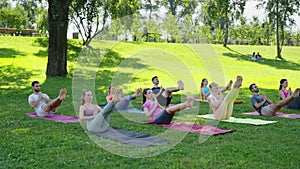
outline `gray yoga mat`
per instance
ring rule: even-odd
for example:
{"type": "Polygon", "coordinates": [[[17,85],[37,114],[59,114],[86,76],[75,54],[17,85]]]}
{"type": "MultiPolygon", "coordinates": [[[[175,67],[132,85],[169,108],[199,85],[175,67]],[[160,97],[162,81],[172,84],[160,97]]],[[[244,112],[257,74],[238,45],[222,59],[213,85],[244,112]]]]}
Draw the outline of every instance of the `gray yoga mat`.
{"type": "Polygon", "coordinates": [[[112,139],[116,141],[121,143],[133,145],[138,146],[145,146],[143,147],[159,144],[168,144],[168,141],[162,138],[148,134],[141,134],[136,132],[120,129],[113,127],[109,127],[106,131],[102,132],[89,132],[92,134],[105,138],[112,139]]]}

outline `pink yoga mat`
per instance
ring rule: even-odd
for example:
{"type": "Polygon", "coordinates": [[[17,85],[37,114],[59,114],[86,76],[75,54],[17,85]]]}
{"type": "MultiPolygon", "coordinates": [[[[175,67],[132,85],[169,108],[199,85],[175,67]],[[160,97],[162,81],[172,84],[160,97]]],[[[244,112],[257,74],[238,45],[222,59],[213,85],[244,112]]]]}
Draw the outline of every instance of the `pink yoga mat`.
{"type": "Polygon", "coordinates": [[[159,125],[149,121],[145,122],[148,124],[152,124],[158,126],[162,126],[166,128],[169,128],[181,131],[186,131],[190,132],[195,133],[206,135],[210,135],[210,136],[214,135],[227,133],[229,132],[233,132],[233,130],[225,130],[212,126],[207,126],[195,124],[187,123],[181,123],[172,121],[170,124],[161,124],[159,125]]]}
{"type": "Polygon", "coordinates": [[[28,113],[25,115],[35,118],[42,118],[48,120],[52,120],[57,122],[70,123],[80,122],[79,119],[75,118],[77,117],[69,116],[62,115],[56,114],[51,115],[53,116],[47,117],[41,117],[37,116],[35,112],[31,112],[33,113],[28,113]]]}
{"type": "MultiPolygon", "coordinates": [[[[300,118],[300,114],[287,114],[280,112],[276,112],[275,116],[277,117],[286,118],[300,118]]],[[[251,112],[244,113],[242,114],[251,115],[258,115],[260,114],[256,111],[251,112]]]]}

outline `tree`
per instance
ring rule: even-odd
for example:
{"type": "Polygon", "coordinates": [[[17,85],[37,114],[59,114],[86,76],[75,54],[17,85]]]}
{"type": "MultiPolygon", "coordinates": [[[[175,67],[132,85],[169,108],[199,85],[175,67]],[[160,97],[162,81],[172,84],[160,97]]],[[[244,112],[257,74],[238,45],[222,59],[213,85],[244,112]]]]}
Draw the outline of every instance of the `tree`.
{"type": "Polygon", "coordinates": [[[170,13],[167,18],[165,18],[163,25],[163,27],[166,32],[166,38],[168,42],[177,43],[183,42],[182,41],[182,34],[181,32],[178,24],[176,24],[176,20],[175,16],[174,16],[170,13]]]}
{"type": "Polygon", "coordinates": [[[145,24],[144,30],[144,34],[143,36],[145,37],[145,41],[148,42],[154,42],[158,41],[158,38],[159,40],[161,33],[160,35],[161,31],[160,28],[155,20],[151,19],[152,20],[144,20],[144,26],[145,24]]]}
{"type": "Polygon", "coordinates": [[[39,8],[41,9],[38,11],[39,14],[36,21],[37,25],[37,30],[39,31],[40,35],[45,36],[47,35],[49,29],[48,18],[48,14],[47,10],[44,10],[43,8],[39,8]]]}
{"type": "Polygon", "coordinates": [[[17,5],[19,5],[23,7],[25,11],[23,14],[25,17],[26,15],[26,20],[23,20],[23,24],[24,28],[30,28],[30,29],[34,28],[35,22],[36,24],[36,19],[37,13],[36,13],[38,9],[38,2],[35,0],[13,0],[17,2],[17,5]]]}
{"type": "Polygon", "coordinates": [[[113,20],[110,26],[109,33],[109,34],[111,38],[109,39],[115,40],[117,41],[119,36],[124,33],[124,26],[121,22],[121,20],[122,19],[118,18],[114,20],[113,20]]]}
{"type": "Polygon", "coordinates": [[[139,41],[141,39],[142,35],[143,28],[142,27],[142,21],[139,19],[138,14],[133,14],[133,22],[132,27],[131,31],[132,29],[131,33],[133,37],[133,41],[139,41]]]}
{"type": "Polygon", "coordinates": [[[16,8],[12,8],[9,4],[7,7],[4,7],[0,9],[0,25],[1,27],[10,28],[14,28],[21,29],[22,21],[24,17],[20,11],[19,12],[16,8]]]}
{"type": "Polygon", "coordinates": [[[219,29],[222,31],[223,37],[223,46],[226,47],[227,45],[229,34],[229,29],[234,20],[237,19],[243,14],[245,6],[246,0],[205,0],[201,8],[202,8],[202,16],[204,24],[208,25],[211,27],[211,31],[214,32],[219,33],[219,31],[215,29],[219,29]]]}
{"type": "Polygon", "coordinates": [[[78,31],[81,36],[83,41],[83,45],[86,45],[87,42],[89,42],[93,35],[99,30],[100,22],[102,21],[102,28],[104,28],[104,26],[108,17],[108,15],[105,6],[106,6],[105,1],[99,0],[76,0],[71,3],[70,10],[70,16],[78,31]],[[103,17],[103,18],[101,21],[101,17],[103,17]]]}
{"type": "Polygon", "coordinates": [[[153,13],[158,11],[160,4],[161,6],[161,1],[159,0],[143,0],[145,1],[141,1],[141,8],[145,10],[147,14],[148,12],[149,14],[149,20],[153,19],[152,14],[153,16],[153,13]]]}
{"type": "Polygon", "coordinates": [[[71,0],[48,0],[48,11],[49,33],[49,39],[48,56],[48,60],[46,74],[48,76],[66,76],[68,72],[67,71],[67,32],[69,19],[68,18],[69,11],[69,7],[71,3],[71,0]]]}
{"type": "Polygon", "coordinates": [[[284,43],[285,37],[285,28],[291,26],[295,25],[295,20],[291,17],[295,14],[299,12],[300,5],[300,1],[296,0],[271,0],[267,1],[259,0],[261,1],[259,5],[257,6],[264,8],[271,22],[275,24],[276,30],[276,36],[277,56],[278,58],[282,58],[281,51],[282,53],[282,47],[284,43]]]}
{"type": "MultiPolygon", "coordinates": [[[[71,16],[73,22],[77,28],[83,39],[83,45],[88,46],[93,38],[94,38],[99,34],[106,29],[105,26],[107,22],[111,19],[113,20],[119,18],[129,15],[131,15],[136,12],[139,8],[139,0],[105,0],[107,1],[99,0],[77,0],[72,3],[70,16],[71,16]]],[[[131,29],[132,19],[128,17],[120,20],[123,25],[124,25],[125,29],[131,29]]]]}

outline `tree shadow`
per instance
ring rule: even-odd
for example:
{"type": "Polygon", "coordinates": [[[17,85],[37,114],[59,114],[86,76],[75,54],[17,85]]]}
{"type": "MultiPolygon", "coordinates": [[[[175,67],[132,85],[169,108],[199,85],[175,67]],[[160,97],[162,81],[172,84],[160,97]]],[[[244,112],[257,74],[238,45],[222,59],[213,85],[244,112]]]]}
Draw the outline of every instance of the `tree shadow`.
{"type": "Polygon", "coordinates": [[[48,57],[48,51],[46,50],[39,50],[38,52],[34,54],[35,56],[42,57],[48,57]]]}
{"type": "Polygon", "coordinates": [[[102,59],[100,67],[105,68],[111,68],[116,67],[121,63],[124,58],[123,59],[119,53],[114,51],[111,49],[109,49],[102,59]]]}
{"type": "Polygon", "coordinates": [[[227,49],[235,53],[223,53],[224,56],[234,58],[238,60],[243,60],[251,62],[254,62],[262,65],[266,65],[271,67],[275,67],[277,69],[283,69],[296,70],[300,70],[300,64],[284,60],[285,59],[279,60],[264,58],[263,57],[263,61],[255,61],[251,60],[251,54],[247,55],[243,54],[233,50],[228,47],[227,48],[227,49]]]}
{"type": "Polygon", "coordinates": [[[32,72],[33,71],[27,71],[27,70],[23,68],[15,67],[12,65],[6,65],[0,67],[0,75],[1,73],[0,79],[1,83],[1,87],[10,88],[20,88],[26,84],[26,85],[30,83],[29,78],[34,75],[32,72]]]}
{"type": "Polygon", "coordinates": [[[11,48],[0,48],[0,58],[15,58],[17,56],[25,56],[27,55],[23,53],[11,48]]]}
{"type": "MultiPolygon", "coordinates": [[[[76,61],[77,58],[82,49],[82,46],[79,41],[73,40],[68,40],[67,45],[68,45],[67,50],[67,60],[72,62],[76,61]]],[[[39,50],[39,52],[38,52],[33,55],[40,57],[48,57],[48,38],[38,38],[34,41],[33,45],[45,48],[45,50],[39,50]]]]}
{"type": "Polygon", "coordinates": [[[82,49],[81,41],[68,40],[68,51],[67,60],[70,61],[76,61],[77,57],[78,57],[82,49]]]}
{"type": "Polygon", "coordinates": [[[38,39],[37,37],[33,43],[34,46],[38,46],[46,48],[48,47],[48,38],[44,37],[39,37],[38,39]]]}

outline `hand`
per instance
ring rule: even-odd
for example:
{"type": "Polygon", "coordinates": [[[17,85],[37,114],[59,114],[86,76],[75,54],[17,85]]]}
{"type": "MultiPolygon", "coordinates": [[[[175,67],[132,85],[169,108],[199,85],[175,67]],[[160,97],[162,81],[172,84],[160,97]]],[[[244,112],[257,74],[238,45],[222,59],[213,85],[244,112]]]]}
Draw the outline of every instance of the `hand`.
{"type": "Polygon", "coordinates": [[[292,91],[290,87],[289,86],[288,92],[291,96],[292,92],[292,91]]]}
{"type": "Polygon", "coordinates": [[[228,88],[232,86],[233,82],[234,81],[230,80],[227,86],[228,88]]]}
{"type": "Polygon", "coordinates": [[[42,98],[43,100],[43,93],[39,92],[38,94],[41,100],[42,98]]]}
{"type": "Polygon", "coordinates": [[[163,92],[164,89],[162,85],[160,88],[160,93],[163,92]]]}
{"type": "Polygon", "coordinates": [[[266,101],[267,99],[265,94],[262,94],[263,101],[266,101]]]}

